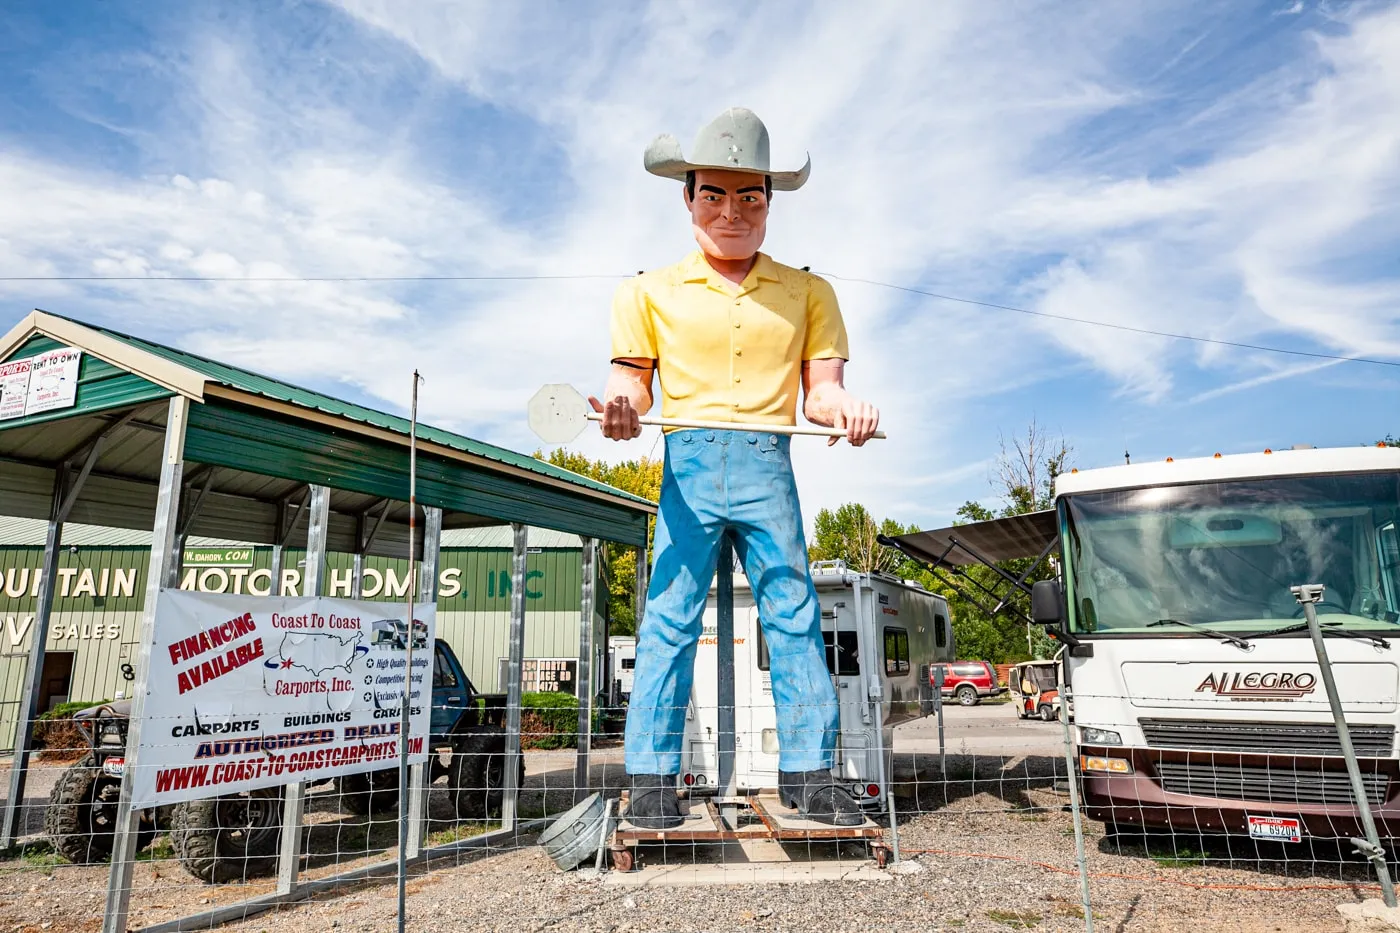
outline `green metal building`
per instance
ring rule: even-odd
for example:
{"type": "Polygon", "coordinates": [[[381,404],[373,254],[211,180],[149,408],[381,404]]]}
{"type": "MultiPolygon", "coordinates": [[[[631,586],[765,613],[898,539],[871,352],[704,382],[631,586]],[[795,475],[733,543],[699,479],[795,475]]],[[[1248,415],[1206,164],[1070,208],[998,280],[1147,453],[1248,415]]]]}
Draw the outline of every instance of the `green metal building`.
{"type": "MultiPolygon", "coordinates": [[[[120,669],[129,659],[143,607],[151,534],[132,530],[68,524],[60,560],[39,703],[41,713],[59,703],[120,698],[131,690],[120,669]]],[[[479,691],[503,691],[511,592],[511,530],[501,526],[443,531],[438,570],[438,637],[452,646],[479,691]]],[[[577,535],[530,527],[525,592],[528,619],[523,688],[574,692],[581,604],[582,541],[577,535]]],[[[0,517],[0,750],[12,749],[15,723],[32,638],[45,540],[45,522],[0,517]]],[[[193,536],[186,541],[179,588],[203,592],[269,594],[272,589],[272,547],[193,536]]],[[[407,558],[364,557],[360,599],[403,602],[409,589],[407,558]]],[[[332,551],[327,557],[328,596],[352,598],[353,554],[332,551]]],[[[304,548],[284,550],[279,594],[300,594],[304,548]]],[[[607,600],[595,603],[596,630],[604,630],[607,600]]],[[[603,644],[600,639],[591,683],[600,684],[603,644]]]]}

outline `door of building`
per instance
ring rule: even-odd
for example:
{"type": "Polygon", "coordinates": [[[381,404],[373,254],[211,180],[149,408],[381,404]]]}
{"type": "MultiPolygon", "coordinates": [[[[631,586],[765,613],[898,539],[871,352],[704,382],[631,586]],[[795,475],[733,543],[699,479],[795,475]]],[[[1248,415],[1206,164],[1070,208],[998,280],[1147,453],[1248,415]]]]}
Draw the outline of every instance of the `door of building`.
{"type": "Polygon", "coordinates": [[[75,652],[46,652],[41,678],[38,708],[40,712],[47,712],[58,704],[69,701],[71,687],[75,652]]]}

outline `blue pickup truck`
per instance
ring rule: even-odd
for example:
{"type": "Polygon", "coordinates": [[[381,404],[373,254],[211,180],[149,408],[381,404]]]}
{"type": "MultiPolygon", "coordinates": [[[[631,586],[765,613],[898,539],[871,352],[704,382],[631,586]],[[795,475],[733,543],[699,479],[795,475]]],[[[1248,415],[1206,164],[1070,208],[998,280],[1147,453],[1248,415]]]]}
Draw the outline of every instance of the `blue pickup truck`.
{"type": "MultiPolygon", "coordinates": [[[[435,642],[432,679],[430,783],[444,778],[459,819],[480,821],[500,812],[505,760],[505,694],[479,694],[449,644],[435,642]]],[[[282,821],[284,788],[274,787],[142,810],[139,843],[147,846],[159,832],[169,832],[177,856],[190,874],[209,883],[230,882],[275,871],[282,821]]],[[[50,795],[44,821],[45,831],[60,854],[74,863],[91,864],[108,860],[112,852],[130,716],[130,701],[121,701],[81,711],[73,719],[89,745],[85,756],[61,774],[50,795]]],[[[360,815],[390,810],[399,804],[397,765],[383,769],[340,776],[337,780],[341,809],[360,815]]],[[[523,759],[518,773],[523,784],[523,759]]]]}

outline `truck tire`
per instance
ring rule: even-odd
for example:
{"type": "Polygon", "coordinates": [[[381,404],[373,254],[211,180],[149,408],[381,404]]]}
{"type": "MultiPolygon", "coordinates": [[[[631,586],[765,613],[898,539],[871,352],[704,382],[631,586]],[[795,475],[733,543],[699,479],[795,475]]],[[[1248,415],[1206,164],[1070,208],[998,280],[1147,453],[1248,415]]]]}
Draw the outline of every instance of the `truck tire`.
{"type": "Polygon", "coordinates": [[[340,802],[343,809],[357,815],[364,816],[374,813],[380,813],[396,808],[399,800],[398,773],[397,768],[387,768],[374,771],[345,775],[339,779],[340,802]]]}
{"type": "Polygon", "coordinates": [[[171,839],[176,855],[190,874],[207,883],[222,883],[254,877],[275,871],[280,838],[283,800],[281,788],[271,788],[176,804],[171,816],[171,839]]]}
{"type": "MultiPolygon", "coordinates": [[[[62,772],[51,791],[44,815],[44,831],[58,852],[67,860],[76,864],[95,864],[109,860],[114,846],[118,799],[120,794],[120,780],[104,773],[91,756],[87,756],[62,772]]],[[[143,824],[138,833],[138,851],[154,839],[154,828],[143,824]]]]}
{"type": "MultiPolygon", "coordinates": [[[[458,819],[483,820],[500,814],[503,795],[505,752],[505,738],[503,730],[492,728],[469,732],[459,737],[454,748],[449,786],[458,819]]],[[[520,768],[523,776],[523,760],[520,768]]]]}
{"type": "Polygon", "coordinates": [[[956,689],[955,694],[957,700],[960,705],[967,707],[975,706],[980,702],[980,698],[975,687],[964,684],[956,689]]]}

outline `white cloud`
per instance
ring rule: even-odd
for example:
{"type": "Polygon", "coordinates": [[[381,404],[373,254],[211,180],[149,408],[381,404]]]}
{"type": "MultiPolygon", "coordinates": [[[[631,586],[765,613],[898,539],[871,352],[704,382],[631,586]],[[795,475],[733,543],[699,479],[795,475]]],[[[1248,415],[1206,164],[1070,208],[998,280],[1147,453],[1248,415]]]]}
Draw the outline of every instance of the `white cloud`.
{"type": "MultiPolygon", "coordinates": [[[[15,147],[0,154],[0,273],[261,276],[624,273],[673,261],[692,246],[676,186],[644,174],[639,153],[655,133],[674,132],[688,149],[694,129],[726,105],[753,106],[770,125],[777,163],[814,162],[811,184],[775,200],[769,246],[777,259],[845,276],[908,284],[1099,321],[1258,343],[1307,341],[1345,355],[1400,351],[1397,281],[1380,272],[1335,269],[1367,246],[1399,242],[1400,9],[1367,13],[1254,79],[1215,86],[1185,115],[1158,116],[1171,71],[1208,65],[1213,27],[1188,8],[1020,7],[947,2],[911,14],[898,4],[769,4],[738,19],[722,4],[668,1],[587,9],[523,4],[340,0],[309,59],[278,60],[257,17],[211,25],[193,19],[178,55],[158,66],[173,89],[159,128],[126,128],[143,169],[101,170],[15,147]],[[476,133],[543,135],[562,184],[502,188],[497,165],[472,162],[476,133]]],[[[520,449],[534,449],[522,408],[539,383],[563,380],[595,392],[605,376],[610,279],[382,285],[349,282],[0,284],[7,301],[80,312],[298,382],[351,385],[387,405],[406,405],[411,369],[424,371],[424,418],[520,449]]],[[[1235,387],[1309,374],[1309,367],[1278,368],[1253,354],[956,305],[837,279],[854,348],[849,384],[882,408],[890,438],[859,450],[797,442],[806,513],[850,498],[930,527],[979,485],[972,470],[1006,424],[982,424],[978,406],[1088,372],[1103,374],[1126,406],[1211,396],[1202,372],[1235,387]]],[[[591,455],[642,455],[655,436],[619,448],[589,434],[580,447],[591,455]]]]}

